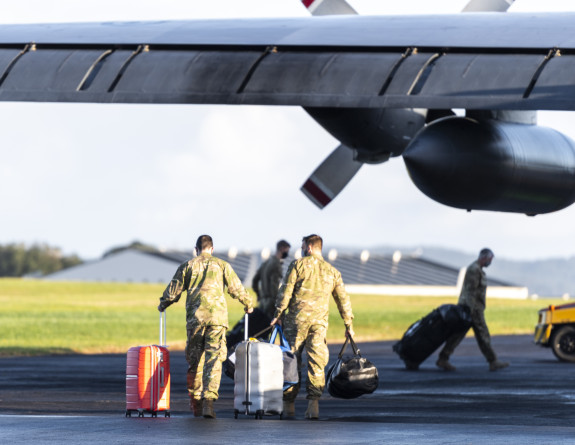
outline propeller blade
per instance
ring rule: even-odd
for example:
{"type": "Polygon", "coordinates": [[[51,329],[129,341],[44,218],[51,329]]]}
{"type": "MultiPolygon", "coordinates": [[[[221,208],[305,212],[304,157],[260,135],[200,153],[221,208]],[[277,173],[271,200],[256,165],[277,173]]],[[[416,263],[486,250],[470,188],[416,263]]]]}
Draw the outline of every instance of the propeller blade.
{"type": "Polygon", "coordinates": [[[357,12],[348,4],[346,0],[300,0],[313,16],[332,15],[357,15],[357,12]]]}
{"type": "Polygon", "coordinates": [[[301,190],[315,205],[321,209],[328,205],[341,191],[349,182],[361,167],[363,163],[354,160],[353,150],[342,144],[333,151],[320,165],[303,185],[301,190]]]}
{"type": "Polygon", "coordinates": [[[468,4],[464,8],[461,12],[506,12],[510,6],[514,3],[515,0],[470,0],[468,4]]]}

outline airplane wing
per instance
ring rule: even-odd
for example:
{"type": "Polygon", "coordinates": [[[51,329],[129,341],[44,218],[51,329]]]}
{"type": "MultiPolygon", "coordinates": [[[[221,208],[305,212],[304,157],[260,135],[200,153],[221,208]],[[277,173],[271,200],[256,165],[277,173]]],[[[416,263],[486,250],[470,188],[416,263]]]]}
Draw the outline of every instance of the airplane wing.
{"type": "Polygon", "coordinates": [[[17,101],[131,103],[185,103],[291,105],[311,107],[364,108],[398,108],[520,110],[575,110],[575,36],[572,32],[575,14],[523,14],[477,13],[440,16],[392,16],[388,17],[344,16],[278,19],[31,25],[0,25],[0,101],[17,101]]]}

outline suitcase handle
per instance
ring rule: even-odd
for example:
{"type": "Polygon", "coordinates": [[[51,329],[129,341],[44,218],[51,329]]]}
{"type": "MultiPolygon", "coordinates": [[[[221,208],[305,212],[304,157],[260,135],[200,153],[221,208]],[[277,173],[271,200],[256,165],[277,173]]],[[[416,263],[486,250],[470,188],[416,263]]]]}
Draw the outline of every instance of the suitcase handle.
{"type": "Polygon", "coordinates": [[[246,312],[244,316],[244,341],[248,341],[249,337],[248,332],[248,313],[246,312]]]}
{"type": "Polygon", "coordinates": [[[160,313],[159,335],[159,345],[162,346],[167,346],[166,344],[167,340],[166,331],[166,312],[165,310],[161,312],[160,313]]]}
{"type": "Polygon", "coordinates": [[[250,380],[249,376],[250,370],[250,344],[248,341],[249,336],[248,333],[248,313],[246,312],[244,316],[244,340],[246,343],[246,367],[244,377],[245,399],[243,403],[245,406],[245,414],[248,415],[249,413],[249,408],[251,404],[250,397],[250,380]]]}
{"type": "Polygon", "coordinates": [[[292,352],[289,343],[285,337],[282,328],[279,324],[274,326],[274,330],[272,332],[270,336],[269,343],[274,344],[279,334],[280,340],[280,347],[284,350],[292,352]]]}
{"type": "Polygon", "coordinates": [[[253,338],[257,338],[262,336],[265,333],[273,328],[274,327],[270,325],[257,333],[253,335],[253,338]]]}
{"type": "Polygon", "coordinates": [[[351,343],[352,348],[354,353],[354,355],[361,357],[360,351],[351,336],[346,336],[346,339],[342,347],[338,356],[341,359],[348,343],[348,342],[351,343]]]}

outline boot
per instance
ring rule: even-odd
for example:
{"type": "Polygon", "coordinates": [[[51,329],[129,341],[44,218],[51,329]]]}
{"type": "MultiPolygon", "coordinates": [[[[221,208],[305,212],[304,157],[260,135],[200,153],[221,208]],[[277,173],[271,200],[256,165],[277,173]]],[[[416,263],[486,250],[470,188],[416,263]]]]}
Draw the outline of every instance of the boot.
{"type": "Polygon", "coordinates": [[[453,365],[449,363],[448,359],[445,359],[439,358],[436,363],[436,366],[446,371],[455,371],[456,369],[453,365]]]}
{"type": "Polygon", "coordinates": [[[502,369],[503,369],[509,366],[509,363],[507,362],[502,362],[496,359],[496,360],[493,361],[489,363],[489,370],[492,371],[496,371],[502,369]]]}
{"type": "Polygon", "coordinates": [[[214,400],[212,399],[202,399],[202,414],[204,418],[216,418],[216,415],[213,408],[213,404],[214,400]]]}
{"type": "Polygon", "coordinates": [[[310,399],[308,403],[308,407],[305,414],[306,419],[314,420],[318,420],[319,416],[319,400],[317,399],[310,399]]]}
{"type": "Polygon", "coordinates": [[[291,420],[295,419],[295,402],[293,401],[288,401],[284,400],[283,403],[283,411],[282,418],[284,419],[291,420]]]}
{"type": "Polygon", "coordinates": [[[194,417],[198,417],[202,416],[202,400],[191,397],[190,400],[190,408],[193,412],[194,417]]]}

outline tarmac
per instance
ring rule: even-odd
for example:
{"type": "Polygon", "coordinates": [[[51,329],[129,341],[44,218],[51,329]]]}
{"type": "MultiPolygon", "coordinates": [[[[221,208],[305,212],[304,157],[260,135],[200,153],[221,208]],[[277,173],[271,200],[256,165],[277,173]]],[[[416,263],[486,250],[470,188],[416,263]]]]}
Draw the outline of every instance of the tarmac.
{"type": "MultiPolygon", "coordinates": [[[[359,343],[362,355],[378,366],[380,383],[376,393],[351,400],[336,399],[325,393],[320,402],[320,421],[310,421],[303,419],[307,402],[301,392],[296,404],[297,420],[279,420],[278,416],[270,416],[260,420],[241,415],[234,420],[232,380],[223,375],[219,401],[215,404],[218,419],[194,418],[190,412],[185,387],[186,362],[182,351],[171,352],[172,397],[170,417],[125,418],[125,354],[72,355],[0,358],[0,444],[92,443],[119,444],[131,443],[258,444],[280,443],[329,444],[575,444],[575,364],[558,362],[550,350],[534,345],[531,335],[493,337],[493,345],[500,359],[511,362],[511,367],[495,372],[490,371],[473,338],[466,338],[456,351],[451,360],[458,370],[448,373],[435,367],[436,353],[426,360],[418,371],[408,371],[392,350],[393,342],[359,343]]],[[[331,361],[335,360],[341,345],[330,345],[331,361]]]]}

